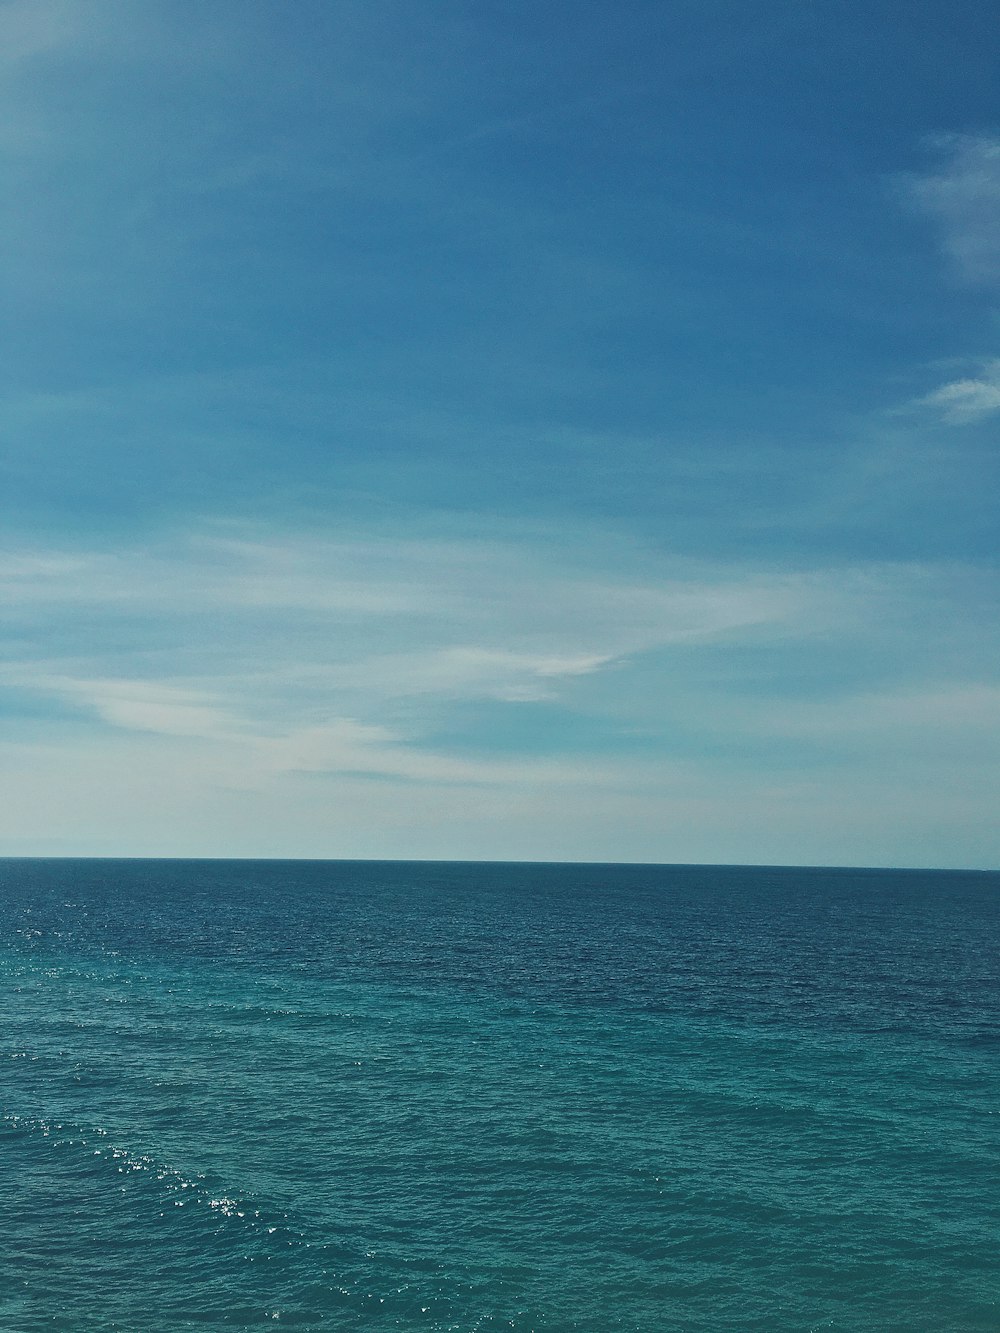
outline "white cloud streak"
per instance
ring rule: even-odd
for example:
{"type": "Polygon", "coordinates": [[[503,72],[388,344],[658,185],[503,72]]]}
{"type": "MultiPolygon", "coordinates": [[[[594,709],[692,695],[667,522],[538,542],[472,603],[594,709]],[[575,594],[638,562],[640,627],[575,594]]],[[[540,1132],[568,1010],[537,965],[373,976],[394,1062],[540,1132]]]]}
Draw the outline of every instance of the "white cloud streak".
{"type": "MultiPolygon", "coordinates": [[[[0,840],[34,835],[33,849],[58,849],[45,830],[59,828],[77,850],[201,854],[638,856],[665,859],[753,859],[766,801],[814,820],[824,791],[849,806],[857,778],[890,773],[897,799],[921,808],[949,755],[976,786],[996,756],[1000,726],[997,686],[934,656],[954,625],[968,641],[967,611],[949,609],[966,574],[918,567],[789,572],[698,566],[647,552],[595,549],[595,540],[353,538],[285,537],[208,525],[173,541],[110,551],[13,548],[0,559],[0,686],[8,718],[0,743],[0,840]],[[837,682],[838,669],[884,641],[897,666],[881,686],[837,682]],[[561,742],[536,744],[524,730],[525,704],[544,704],[572,721],[561,742]],[[834,679],[821,697],[796,696],[796,662],[829,657],[834,679]],[[781,666],[768,689],[747,687],[737,664],[741,655],[781,666]],[[469,716],[487,719],[466,741],[461,734],[469,716]],[[725,843],[727,820],[744,841],[725,843]],[[92,825],[106,841],[87,842],[92,825]]],[[[768,819],[772,838],[797,847],[792,814],[768,819]]]]}
{"type": "MultiPolygon", "coordinates": [[[[899,179],[906,199],[936,225],[942,250],[957,275],[971,285],[994,289],[1000,281],[1000,136],[993,134],[940,135],[929,142],[938,157],[938,168],[923,174],[908,174],[899,179]]],[[[947,425],[972,425],[1000,411],[1000,359],[990,358],[969,372],[908,403],[904,409],[930,413],[947,425]]]]}
{"type": "MultiPolygon", "coordinates": [[[[638,654],[764,634],[806,633],[818,601],[836,601],[820,579],[689,570],[676,577],[594,577],[576,553],[493,541],[260,539],[205,530],[158,548],[98,552],[12,551],[0,559],[0,593],[8,628],[0,685],[80,712],[121,730],[256,746],[252,762],[286,769],[299,752],[304,766],[473,779],[473,769],[413,754],[426,709],[476,699],[512,703],[557,700],[581,680],[617,670],[638,654]]],[[[517,766],[506,762],[489,770],[500,779],[512,779],[517,766]]]]}
{"type": "Polygon", "coordinates": [[[903,182],[905,193],[939,227],[943,249],[959,273],[966,281],[992,285],[1000,280],[1000,136],[981,134],[940,136],[931,142],[941,159],[938,169],[927,174],[906,176],[903,182]]]}
{"type": "Polygon", "coordinates": [[[948,423],[959,425],[976,422],[1000,410],[1000,360],[992,360],[986,364],[978,375],[963,377],[949,382],[917,401],[916,406],[932,410],[948,423]]]}

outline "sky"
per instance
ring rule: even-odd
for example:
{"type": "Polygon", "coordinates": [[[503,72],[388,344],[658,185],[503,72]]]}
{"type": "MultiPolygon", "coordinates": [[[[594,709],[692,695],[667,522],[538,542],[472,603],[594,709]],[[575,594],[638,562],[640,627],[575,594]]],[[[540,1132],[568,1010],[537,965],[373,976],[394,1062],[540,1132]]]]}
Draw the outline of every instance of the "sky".
{"type": "Polygon", "coordinates": [[[999,865],[1000,645],[997,490],[1000,413],[1000,104],[995,6],[985,0],[654,0],[212,0],[0,0],[0,855],[422,858],[984,867],[999,865]]]}

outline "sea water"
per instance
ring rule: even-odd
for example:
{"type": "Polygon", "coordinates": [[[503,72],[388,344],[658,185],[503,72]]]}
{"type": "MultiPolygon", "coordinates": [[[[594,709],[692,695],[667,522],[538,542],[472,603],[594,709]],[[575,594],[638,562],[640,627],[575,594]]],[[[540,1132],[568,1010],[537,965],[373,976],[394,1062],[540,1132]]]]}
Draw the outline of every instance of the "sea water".
{"type": "Polygon", "coordinates": [[[0,1100],[0,1326],[4,1332],[277,1328],[464,1330],[1000,1330],[1000,875],[796,869],[496,864],[13,860],[0,863],[0,1100]]]}

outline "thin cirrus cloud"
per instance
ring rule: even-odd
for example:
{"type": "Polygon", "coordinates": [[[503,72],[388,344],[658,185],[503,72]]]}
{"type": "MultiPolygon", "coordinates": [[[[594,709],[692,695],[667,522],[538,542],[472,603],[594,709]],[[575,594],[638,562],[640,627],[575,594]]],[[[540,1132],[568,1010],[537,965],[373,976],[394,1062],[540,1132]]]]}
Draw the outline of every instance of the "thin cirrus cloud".
{"type": "MultiPolygon", "coordinates": [[[[1000,282],[1000,137],[988,134],[935,136],[928,144],[939,160],[936,168],[923,174],[911,174],[901,180],[905,197],[935,224],[943,254],[949,260],[953,273],[970,285],[991,290],[1000,282]]],[[[946,424],[963,425],[977,422],[1000,410],[1000,359],[988,358],[971,374],[961,376],[916,399],[911,406],[928,411],[946,424]]]]}
{"type": "Polygon", "coordinates": [[[986,134],[936,136],[929,145],[939,158],[938,168],[921,175],[914,174],[904,178],[904,191],[918,208],[934,221],[940,232],[942,248],[960,275],[968,282],[993,285],[1000,279],[1000,136],[986,134]]]}
{"type": "Polygon", "coordinates": [[[802,826],[833,861],[844,826],[863,847],[889,846],[871,815],[879,773],[905,801],[909,851],[894,841],[896,859],[925,859],[936,819],[982,818],[984,782],[1000,736],[997,690],[988,682],[989,642],[973,651],[968,606],[987,595],[976,570],[873,566],[804,571],[682,566],[656,554],[610,578],[611,546],[596,557],[592,543],[338,539],[275,534],[253,541],[224,524],[145,548],[109,552],[12,551],[0,567],[11,622],[0,679],[10,721],[1,771],[8,840],[33,833],[36,845],[59,850],[43,829],[54,812],[76,848],[205,853],[231,837],[249,854],[280,854],[292,828],[302,855],[504,855],[511,820],[520,827],[520,854],[613,855],[624,824],[639,855],[662,856],[663,840],[693,860],[740,846],[767,861],[781,845],[805,854],[802,826]],[[573,733],[560,744],[497,748],[500,735],[522,715],[541,726],[561,711],[573,716],[573,733]],[[458,751],[440,738],[454,715],[464,727],[480,707],[496,730],[458,751]],[[885,660],[875,689],[870,669],[850,689],[845,667],[881,638],[885,660]],[[941,792],[941,763],[961,759],[964,787],[941,792]],[[797,670],[809,688],[794,700],[787,677],[797,670]],[[619,731],[611,747],[591,741],[611,724],[619,731]],[[37,705],[48,720],[16,724],[37,705]]]}
{"type": "Polygon", "coordinates": [[[979,421],[1000,410],[1000,360],[994,360],[986,364],[980,374],[950,381],[931,393],[918,400],[916,406],[929,409],[937,414],[946,422],[959,425],[979,421]]]}
{"type": "Polygon", "coordinates": [[[523,542],[287,538],[262,542],[198,532],[153,550],[14,552],[0,563],[0,581],[12,631],[3,671],[7,684],[85,702],[114,724],[184,732],[213,716],[204,690],[242,701],[237,711],[249,720],[250,697],[298,700],[301,710],[327,706],[322,697],[384,699],[429,696],[526,701],[548,698],[566,681],[599,672],[630,656],[672,644],[712,641],[792,619],[809,604],[808,578],[705,570],[655,577],[595,570],[593,558],[547,543],[534,550],[523,542]],[[164,692],[155,698],[142,680],[160,680],[164,692]]]}
{"type": "MultiPolygon", "coordinates": [[[[671,768],[656,757],[588,753],[588,730],[607,709],[605,675],[613,701],[631,659],[666,649],[734,643],[747,633],[781,637],[806,631],[825,595],[814,578],[687,569],[671,578],[609,573],[592,549],[545,543],[429,539],[336,541],[292,536],[253,541],[208,530],[187,535],[154,550],[9,552],[0,574],[12,624],[0,676],[10,715],[46,709],[51,722],[7,741],[8,770],[49,775],[49,803],[70,799],[74,772],[133,766],[134,745],[141,742],[145,770],[132,789],[118,793],[123,819],[136,803],[143,823],[159,781],[174,789],[177,764],[186,759],[185,787],[207,810],[228,806],[233,792],[253,793],[283,808],[302,779],[382,783],[380,804],[353,816],[350,849],[377,850],[380,819],[405,823],[415,787],[452,791],[450,815],[439,810],[437,851],[455,850],[456,789],[482,788],[523,803],[525,791],[562,792],[565,819],[579,817],[581,792],[618,793],[662,786],[671,768]],[[501,754],[488,731],[466,754],[435,741],[454,709],[478,705],[500,708],[499,731],[509,710],[529,707],[572,708],[578,734],[553,752],[530,742],[501,754]],[[574,688],[593,680],[597,696],[574,700],[574,688]]],[[[627,725],[632,732],[657,721],[662,705],[654,698],[627,725]]],[[[344,845],[314,833],[306,850],[335,851],[344,845]]],[[[185,849],[200,847],[187,816],[185,849]]],[[[19,780],[7,808],[15,812],[23,796],[19,780]]]]}
{"type": "MultiPolygon", "coordinates": [[[[373,743],[396,738],[373,721],[392,702],[416,738],[423,699],[446,707],[476,698],[511,705],[557,701],[582,689],[599,710],[602,687],[616,695],[627,672],[647,660],[698,661],[673,687],[687,691],[705,663],[717,678],[731,654],[749,648],[767,653],[797,643],[822,656],[836,643],[873,635],[879,623],[913,639],[930,616],[950,635],[966,620],[965,604],[984,595],[978,571],[872,565],[801,571],[698,564],[651,552],[641,570],[633,563],[610,576],[612,543],[598,555],[593,543],[481,540],[328,538],[281,534],[252,541],[223,524],[162,541],[158,547],[98,552],[18,551],[0,561],[0,586],[8,611],[8,636],[0,678],[8,690],[56,697],[116,728],[217,740],[286,734],[334,717],[357,715],[373,743]]],[[[910,667],[926,674],[941,670],[930,639],[910,667]]],[[[652,726],[665,704],[652,698],[635,709],[652,726]]]]}

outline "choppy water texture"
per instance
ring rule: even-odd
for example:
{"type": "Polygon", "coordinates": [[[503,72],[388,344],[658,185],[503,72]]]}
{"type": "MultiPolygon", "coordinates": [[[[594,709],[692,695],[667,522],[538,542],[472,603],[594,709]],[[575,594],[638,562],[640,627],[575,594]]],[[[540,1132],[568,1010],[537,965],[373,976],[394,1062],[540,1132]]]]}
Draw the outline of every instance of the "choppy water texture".
{"type": "Polygon", "coordinates": [[[478,864],[0,861],[2,1015],[0,1325],[7,1333],[319,1326],[337,1330],[935,1330],[1000,1330],[1000,875],[943,873],[478,864]]]}

